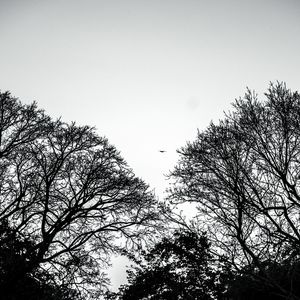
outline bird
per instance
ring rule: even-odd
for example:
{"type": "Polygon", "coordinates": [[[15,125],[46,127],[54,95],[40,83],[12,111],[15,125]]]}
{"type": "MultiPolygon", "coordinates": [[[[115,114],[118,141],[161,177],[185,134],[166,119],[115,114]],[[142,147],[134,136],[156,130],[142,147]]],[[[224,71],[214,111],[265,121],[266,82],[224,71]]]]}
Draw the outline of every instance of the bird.
{"type": "Polygon", "coordinates": [[[165,153],[167,151],[163,150],[159,150],[160,153],[165,153]]]}

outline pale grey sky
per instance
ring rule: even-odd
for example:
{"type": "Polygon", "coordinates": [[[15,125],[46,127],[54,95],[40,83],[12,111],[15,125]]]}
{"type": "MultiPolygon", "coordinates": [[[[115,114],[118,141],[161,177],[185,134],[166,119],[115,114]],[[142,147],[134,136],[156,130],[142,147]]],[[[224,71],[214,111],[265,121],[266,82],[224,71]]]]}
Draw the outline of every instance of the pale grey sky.
{"type": "MultiPolygon", "coordinates": [[[[265,92],[270,81],[286,81],[288,86],[294,90],[300,88],[300,0],[294,0],[210,0],[80,0],[0,0],[0,87],[2,91],[8,90],[23,101],[30,102],[34,100],[53,117],[61,116],[65,120],[96,126],[100,135],[105,135],[119,150],[138,176],[142,177],[162,197],[167,184],[163,175],[174,166],[178,158],[175,150],[196,137],[197,128],[204,130],[211,120],[219,120],[235,98],[243,95],[247,86],[258,91],[260,95],[265,92]],[[168,151],[163,154],[159,153],[160,148],[168,151]]],[[[117,284],[120,276],[115,274],[113,283],[117,284]]]]}

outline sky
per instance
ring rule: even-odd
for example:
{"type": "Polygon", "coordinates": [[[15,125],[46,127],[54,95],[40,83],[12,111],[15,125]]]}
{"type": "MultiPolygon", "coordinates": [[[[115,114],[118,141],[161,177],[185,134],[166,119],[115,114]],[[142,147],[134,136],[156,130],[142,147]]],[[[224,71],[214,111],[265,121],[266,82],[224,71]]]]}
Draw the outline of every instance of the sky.
{"type": "MultiPolygon", "coordinates": [[[[162,200],[168,184],[165,176],[174,166],[179,158],[176,150],[195,138],[198,130],[203,131],[212,120],[216,122],[223,117],[223,112],[229,110],[234,99],[244,95],[247,87],[258,92],[262,100],[270,81],[284,81],[291,90],[300,90],[300,0],[210,0],[0,0],[0,91],[8,91],[25,103],[35,102],[54,118],[59,117],[66,121],[75,121],[79,124],[95,126],[99,135],[106,136],[119,151],[137,175],[145,180],[162,200]],[[163,154],[158,150],[167,150],[163,154]]],[[[117,286],[125,277],[119,271],[123,262],[118,259],[111,276],[113,285],[117,286]]]]}

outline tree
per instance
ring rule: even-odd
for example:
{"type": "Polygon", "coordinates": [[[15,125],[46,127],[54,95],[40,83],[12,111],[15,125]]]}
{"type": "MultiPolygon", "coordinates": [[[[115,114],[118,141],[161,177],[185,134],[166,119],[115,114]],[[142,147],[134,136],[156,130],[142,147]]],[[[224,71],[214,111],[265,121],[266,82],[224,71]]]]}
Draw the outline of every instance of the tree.
{"type": "Polygon", "coordinates": [[[216,264],[210,251],[210,245],[204,232],[200,235],[195,232],[185,230],[181,231],[177,230],[171,238],[165,238],[154,246],[149,252],[143,254],[136,267],[128,271],[128,276],[129,284],[122,286],[118,294],[113,294],[110,299],[134,300],[149,299],[157,299],[166,300],[181,299],[190,300],[200,299],[205,300],[216,299],[222,299],[225,292],[225,284],[223,284],[220,267],[216,264]]]}
{"type": "Polygon", "coordinates": [[[234,274],[230,283],[228,286],[228,292],[229,299],[236,300],[267,300],[294,299],[300,296],[300,265],[299,260],[295,261],[287,261],[280,263],[272,261],[262,263],[265,272],[262,272],[254,266],[247,266],[238,273],[234,274]],[[291,285],[293,285],[292,290],[294,294],[282,296],[282,288],[289,290],[291,289],[291,285]],[[271,280],[265,281],[264,279],[266,273],[271,280]],[[269,283],[276,282],[280,288],[269,283]]]}
{"type": "Polygon", "coordinates": [[[9,227],[8,223],[0,223],[0,283],[1,299],[6,300],[20,300],[24,299],[39,300],[72,300],[79,299],[79,296],[77,292],[65,286],[57,285],[52,279],[52,275],[43,270],[36,268],[26,273],[23,277],[16,276],[27,268],[27,264],[31,262],[36,252],[31,251],[34,244],[31,240],[21,239],[15,231],[9,227]]]}
{"type": "Polygon", "coordinates": [[[0,222],[7,223],[20,237],[34,242],[31,248],[33,255],[22,272],[18,274],[19,278],[26,275],[37,267],[45,269],[51,273],[60,284],[75,287],[83,293],[87,291],[92,297],[93,286],[95,292],[101,290],[105,279],[100,271],[108,261],[110,253],[119,249],[115,240],[126,242],[126,246],[138,245],[141,240],[148,237],[159,225],[158,205],[156,199],[145,183],[135,176],[115,148],[104,138],[98,136],[93,128],[86,126],[78,126],[74,123],[68,124],[58,120],[53,121],[43,111],[38,109],[35,103],[26,106],[6,92],[0,94],[0,222]]]}
{"type": "Polygon", "coordinates": [[[300,236],[299,230],[300,196],[300,97],[298,92],[291,92],[283,83],[271,84],[264,102],[259,102],[256,94],[248,90],[243,99],[236,100],[233,106],[235,110],[228,114],[216,126],[213,122],[204,132],[199,132],[195,141],[188,144],[179,151],[181,158],[171,175],[175,182],[170,195],[171,200],[178,203],[189,202],[198,203],[199,218],[212,239],[219,252],[228,254],[233,265],[239,270],[247,266],[254,266],[260,274],[260,282],[264,281],[280,291],[282,298],[299,299],[294,293],[294,286],[293,282],[296,278],[291,277],[290,286],[284,286],[269,275],[264,266],[265,262],[283,262],[292,255],[299,256],[300,236]]]}

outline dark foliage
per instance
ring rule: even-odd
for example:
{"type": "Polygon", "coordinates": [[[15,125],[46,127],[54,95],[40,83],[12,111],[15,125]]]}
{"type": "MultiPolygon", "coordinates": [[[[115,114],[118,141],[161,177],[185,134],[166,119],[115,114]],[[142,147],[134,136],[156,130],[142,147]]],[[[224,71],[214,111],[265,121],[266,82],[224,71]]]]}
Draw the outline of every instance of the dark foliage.
{"type": "Polygon", "coordinates": [[[197,233],[189,231],[177,231],[172,238],[164,238],[161,242],[157,243],[153,249],[143,255],[143,261],[136,267],[128,272],[128,276],[129,284],[122,286],[119,294],[111,295],[111,299],[135,300],[146,299],[155,299],[166,300],[177,299],[194,300],[198,299],[209,300],[217,298],[222,300],[225,290],[225,276],[222,276],[220,267],[215,262],[209,251],[209,244],[205,234],[199,236],[197,233]]]}
{"type": "Polygon", "coordinates": [[[252,266],[247,266],[237,274],[235,276],[229,286],[228,294],[232,300],[265,300],[300,299],[300,261],[286,261],[282,263],[272,262],[266,262],[262,263],[264,271],[262,271],[252,266]],[[288,296],[284,291],[288,290],[292,291],[288,296]]]}
{"type": "Polygon", "coordinates": [[[36,253],[31,250],[34,248],[34,242],[19,237],[17,233],[8,226],[7,222],[3,222],[0,226],[0,287],[1,299],[6,300],[20,300],[24,299],[37,300],[74,300],[78,299],[78,294],[76,291],[64,286],[58,286],[52,279],[51,275],[45,270],[36,268],[26,273],[23,271],[28,269],[28,265],[33,260],[36,253]]]}

